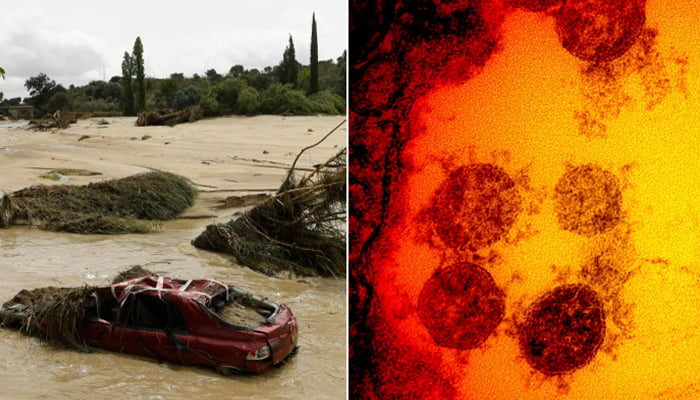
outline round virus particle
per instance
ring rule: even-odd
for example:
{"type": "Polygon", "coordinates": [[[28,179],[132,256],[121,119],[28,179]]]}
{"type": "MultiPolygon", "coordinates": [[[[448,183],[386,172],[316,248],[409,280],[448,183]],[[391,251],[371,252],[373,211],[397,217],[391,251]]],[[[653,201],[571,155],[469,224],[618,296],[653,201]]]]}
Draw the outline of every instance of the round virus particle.
{"type": "Polygon", "coordinates": [[[621,206],[622,198],[619,181],[612,173],[594,164],[588,164],[569,168],[556,184],[554,192],[555,209],[560,227],[565,230],[571,231],[586,236],[591,236],[605,232],[617,225],[621,219],[621,206]]]}
{"type": "Polygon", "coordinates": [[[428,217],[436,233],[447,246],[460,249],[476,250],[497,241],[510,229],[521,209],[522,199],[512,179],[501,168],[491,164],[470,164],[453,170],[435,193],[428,217]]]}
{"type": "Polygon", "coordinates": [[[588,286],[580,284],[572,284],[558,287],[544,295],[531,306],[524,323],[519,329],[518,334],[521,351],[531,366],[545,375],[560,375],[582,367],[591,361],[597,352],[603,341],[605,330],[604,310],[598,294],[588,286]]]}
{"type": "Polygon", "coordinates": [[[444,269],[438,269],[423,286],[418,299],[418,315],[436,344],[443,347],[459,349],[473,349],[483,344],[503,319],[505,310],[505,294],[495,283],[490,273],[478,265],[467,263],[458,263],[444,269]]]}
{"type": "Polygon", "coordinates": [[[593,62],[601,62],[610,61],[619,57],[629,50],[640,34],[645,21],[645,0],[621,0],[617,1],[601,0],[575,0],[566,2],[556,13],[556,31],[563,47],[571,54],[583,60],[593,62]]]}

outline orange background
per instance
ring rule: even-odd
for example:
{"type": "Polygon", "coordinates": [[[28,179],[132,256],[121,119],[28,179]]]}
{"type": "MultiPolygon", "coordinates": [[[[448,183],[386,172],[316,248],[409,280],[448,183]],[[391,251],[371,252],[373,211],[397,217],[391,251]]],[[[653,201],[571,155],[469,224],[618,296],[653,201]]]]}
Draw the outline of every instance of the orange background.
{"type": "Polygon", "coordinates": [[[700,1],[674,2],[661,0],[647,2],[645,48],[640,42],[606,70],[613,76],[586,72],[587,64],[570,55],[559,43],[551,16],[513,9],[503,20],[501,50],[492,56],[481,72],[463,85],[438,88],[414,102],[410,120],[414,134],[402,155],[407,177],[403,213],[388,234],[393,246],[376,270],[374,281],[380,308],[394,312],[394,329],[434,354],[442,372],[465,399],[700,399],[700,144],[700,1]],[[464,255],[438,251],[417,239],[421,228],[414,221],[453,166],[484,162],[497,164],[511,176],[523,195],[525,207],[507,236],[489,248],[479,250],[496,282],[506,292],[506,317],[482,348],[468,351],[435,347],[414,310],[422,286],[436,269],[462,259],[464,255]],[[581,264],[602,250],[614,258],[619,272],[629,274],[627,281],[609,279],[616,292],[606,303],[607,327],[604,345],[590,364],[560,377],[547,377],[532,370],[520,354],[513,329],[528,305],[544,292],[560,284],[581,281],[581,264]],[[610,232],[586,238],[559,228],[552,200],[553,187],[569,165],[595,163],[616,175],[622,184],[624,222],[610,232]]]}

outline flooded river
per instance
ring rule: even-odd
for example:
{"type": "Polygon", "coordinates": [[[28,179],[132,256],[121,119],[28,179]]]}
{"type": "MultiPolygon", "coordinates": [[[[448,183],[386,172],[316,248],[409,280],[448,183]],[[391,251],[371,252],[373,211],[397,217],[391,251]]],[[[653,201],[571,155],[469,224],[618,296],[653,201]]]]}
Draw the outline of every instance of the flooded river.
{"type": "MultiPolygon", "coordinates": [[[[279,186],[300,149],[315,142],[345,117],[292,117],[260,116],[254,118],[226,117],[169,127],[135,127],[132,117],[82,120],[65,130],[41,132],[9,127],[0,130],[0,191],[7,193],[35,184],[59,184],[41,177],[46,171],[59,168],[77,168],[101,173],[89,176],[71,176],[67,184],[85,184],[157,169],[185,175],[199,186],[200,196],[194,207],[186,212],[190,218],[165,223],[161,231],[155,234],[102,236],[53,233],[25,227],[0,230],[0,303],[10,299],[18,290],[49,286],[101,285],[109,283],[116,273],[138,263],[159,274],[182,278],[212,278],[235,284],[290,307],[298,319],[300,351],[290,362],[261,376],[224,376],[203,368],[183,367],[100,350],[90,353],[63,350],[10,330],[0,329],[0,382],[4,388],[2,399],[95,399],[111,398],[144,399],[344,399],[346,395],[346,280],[307,278],[301,279],[272,278],[235,264],[228,256],[197,250],[189,243],[210,223],[227,221],[233,210],[217,211],[214,206],[228,195],[267,192],[279,186]]],[[[297,165],[307,168],[335,154],[346,142],[344,127],[319,147],[305,153],[297,165]]]]}
{"type": "Polygon", "coordinates": [[[209,277],[236,284],[277,301],[287,303],[298,318],[300,351],[289,363],[262,376],[241,376],[225,377],[207,369],[177,366],[148,359],[98,350],[92,353],[82,353],[57,348],[11,330],[0,329],[0,379],[5,389],[4,398],[23,399],[77,399],[118,397],[136,399],[344,399],[346,389],[345,280],[308,278],[292,280],[272,278],[233,264],[224,256],[195,249],[190,242],[202,229],[193,225],[206,225],[203,221],[167,223],[162,233],[144,235],[92,236],[53,233],[27,228],[0,229],[0,271],[4,279],[0,283],[0,300],[5,301],[21,289],[48,286],[100,285],[108,283],[117,272],[133,264],[144,264],[152,271],[184,278],[209,277]]]}

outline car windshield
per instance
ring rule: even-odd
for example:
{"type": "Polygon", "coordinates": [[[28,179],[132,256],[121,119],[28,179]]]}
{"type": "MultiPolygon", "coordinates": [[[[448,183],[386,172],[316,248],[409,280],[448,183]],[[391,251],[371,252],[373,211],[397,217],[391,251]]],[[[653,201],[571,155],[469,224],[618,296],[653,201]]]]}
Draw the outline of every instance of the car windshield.
{"type": "Polygon", "coordinates": [[[187,333],[188,329],[184,319],[180,311],[176,305],[162,300],[159,297],[142,294],[132,294],[126,300],[119,314],[119,321],[122,326],[136,328],[158,330],[167,330],[180,333],[187,333]]]}

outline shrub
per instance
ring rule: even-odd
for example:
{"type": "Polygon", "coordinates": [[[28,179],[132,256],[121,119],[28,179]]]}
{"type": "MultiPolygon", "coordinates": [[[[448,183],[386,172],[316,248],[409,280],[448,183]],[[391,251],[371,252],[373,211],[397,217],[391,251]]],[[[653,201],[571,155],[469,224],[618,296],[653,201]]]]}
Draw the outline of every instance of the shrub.
{"type": "Polygon", "coordinates": [[[202,97],[201,89],[197,87],[191,85],[179,90],[175,94],[172,99],[172,104],[175,109],[181,110],[191,106],[197,105],[200,101],[202,97]]]}
{"type": "Polygon", "coordinates": [[[228,78],[214,86],[213,92],[219,106],[221,114],[230,114],[236,109],[239,93],[243,90],[248,87],[246,82],[239,78],[228,78]]]}
{"type": "Polygon", "coordinates": [[[263,93],[260,105],[260,112],[268,114],[285,114],[304,115],[312,112],[313,106],[311,102],[305,95],[303,91],[294,89],[289,85],[284,85],[276,83],[272,85],[263,93]]]}
{"type": "Polygon", "coordinates": [[[212,95],[208,95],[201,98],[199,105],[203,116],[208,117],[215,116],[219,115],[219,105],[216,99],[212,95]]]}
{"type": "Polygon", "coordinates": [[[316,93],[310,96],[309,99],[313,105],[313,111],[317,113],[336,115],[341,114],[345,114],[345,102],[343,98],[337,94],[327,90],[324,90],[316,93]]]}
{"type": "Polygon", "coordinates": [[[101,112],[117,112],[121,111],[121,106],[119,100],[115,100],[109,101],[102,99],[93,99],[87,100],[83,97],[78,97],[71,100],[75,111],[88,113],[101,112]]]}
{"type": "Polygon", "coordinates": [[[249,87],[245,87],[239,94],[237,101],[236,108],[237,112],[241,114],[252,115],[259,113],[260,101],[260,96],[256,89],[249,87]]]}

